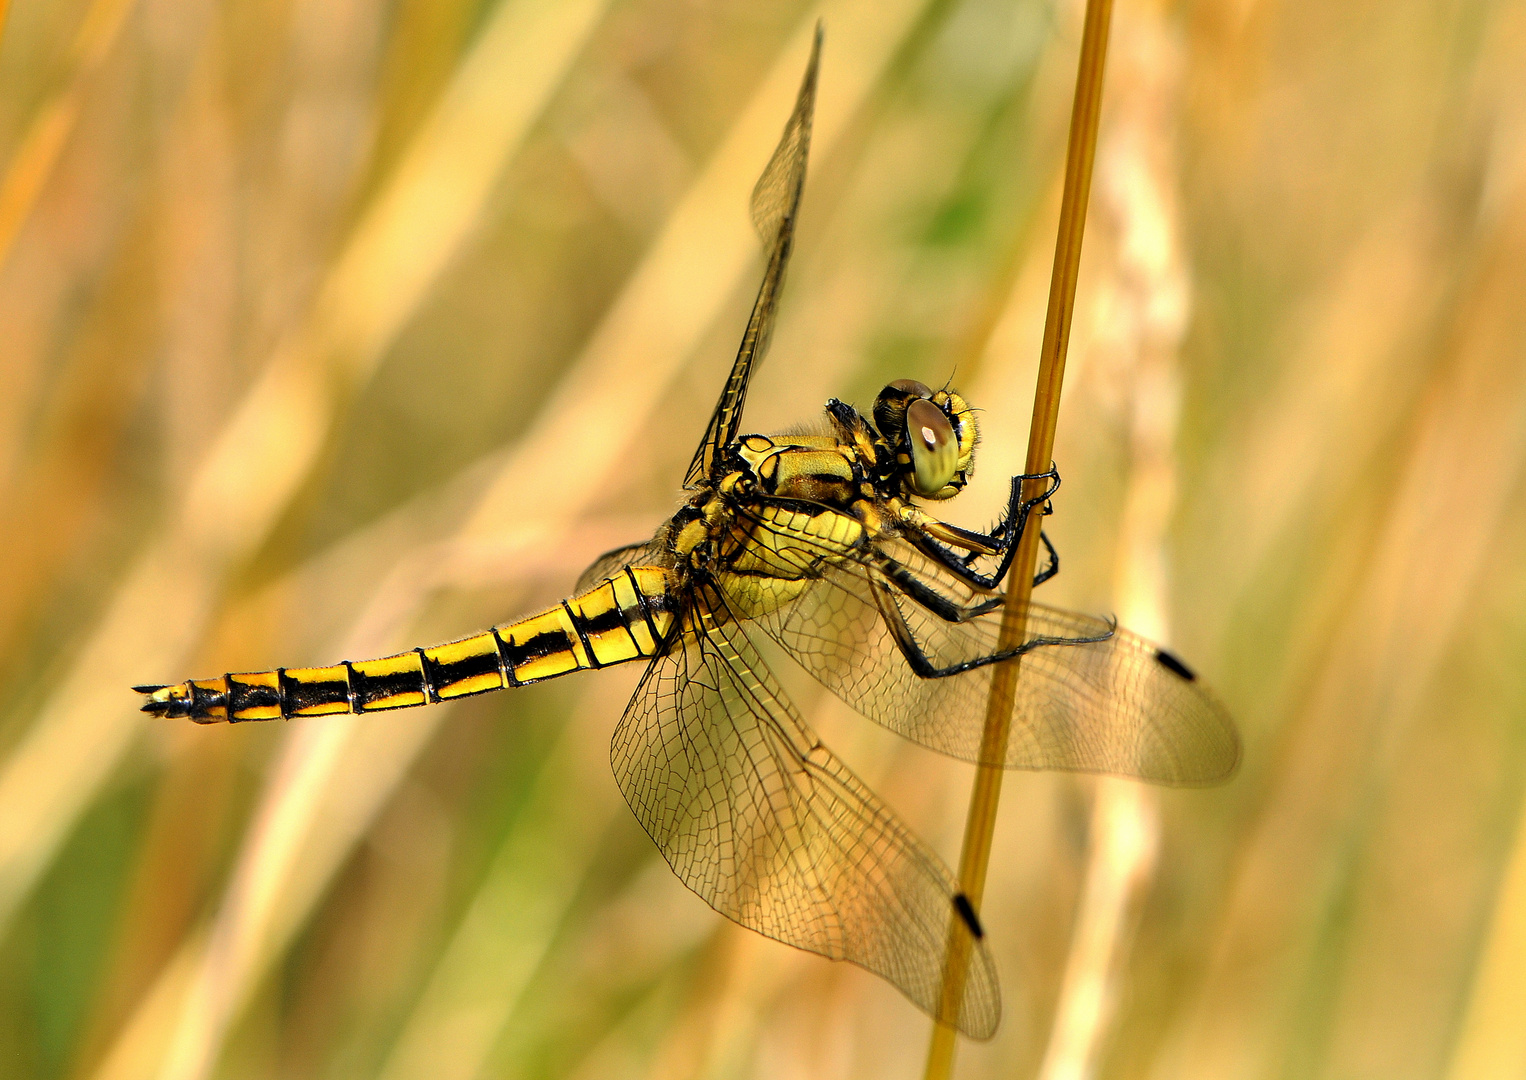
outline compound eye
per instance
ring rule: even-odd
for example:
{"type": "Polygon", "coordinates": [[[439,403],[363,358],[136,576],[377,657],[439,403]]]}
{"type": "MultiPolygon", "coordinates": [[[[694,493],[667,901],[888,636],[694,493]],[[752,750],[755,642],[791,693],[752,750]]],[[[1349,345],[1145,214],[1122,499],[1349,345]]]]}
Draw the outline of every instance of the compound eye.
{"type": "Polygon", "coordinates": [[[932,391],[924,384],[915,380],[897,380],[886,385],[878,396],[872,412],[876,429],[887,438],[894,439],[905,423],[905,410],[912,399],[926,399],[932,397],[932,391]]]}
{"type": "Polygon", "coordinates": [[[893,381],[887,386],[887,390],[895,390],[904,395],[917,398],[932,398],[933,392],[927,385],[916,380],[904,379],[893,381]]]}
{"type": "Polygon", "coordinates": [[[910,402],[906,412],[906,424],[913,465],[911,488],[921,496],[932,497],[952,481],[958,466],[958,445],[951,423],[940,409],[924,398],[910,402]]]}

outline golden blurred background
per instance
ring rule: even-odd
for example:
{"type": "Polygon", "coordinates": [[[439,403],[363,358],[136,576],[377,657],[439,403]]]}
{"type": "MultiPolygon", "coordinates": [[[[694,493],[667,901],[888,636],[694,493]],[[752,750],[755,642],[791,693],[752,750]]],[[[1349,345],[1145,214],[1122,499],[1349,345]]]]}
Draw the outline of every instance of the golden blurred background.
{"type": "MultiPolygon", "coordinates": [[[[0,1078],[920,1077],[930,1023],[879,980],[736,930],[680,886],[622,804],[607,767],[607,739],[639,672],[627,668],[431,709],[364,718],[201,728],[143,717],[129,684],[376,654],[469,633],[559,598],[598,551],[646,535],[667,513],[734,349],[761,269],[746,198],[787,116],[818,14],[827,28],[813,159],[780,327],[750,403],[749,431],[810,419],[833,394],[865,406],[888,378],[951,379],[984,412],[980,473],[948,516],[973,528],[990,522],[1025,448],[1081,17],[1073,0],[93,0],[12,0],[0,58],[0,1078]]],[[[1005,986],[1006,1020],[994,1041],[960,1046],[959,1077],[1481,1078],[1526,1076],[1526,175],[1526,3],[1118,0],[1078,312],[1056,454],[1066,481],[1048,525],[1065,567],[1041,595],[1167,639],[1214,684],[1242,725],[1245,763],[1225,788],[1177,792],[1047,773],[1008,777],[984,911],[1005,986]]],[[[972,770],[900,742],[798,680],[791,684],[828,740],[953,863],[972,770]]]]}

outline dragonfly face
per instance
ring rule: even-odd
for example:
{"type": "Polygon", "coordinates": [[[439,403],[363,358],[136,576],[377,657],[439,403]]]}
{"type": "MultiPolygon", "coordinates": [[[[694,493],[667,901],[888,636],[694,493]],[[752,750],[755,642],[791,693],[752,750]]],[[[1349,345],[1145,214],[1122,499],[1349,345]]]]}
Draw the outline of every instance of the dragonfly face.
{"type": "Polygon", "coordinates": [[[1000,650],[1000,585],[1028,521],[1059,485],[1056,473],[1015,478],[1003,518],[984,533],[941,522],[917,503],[952,499],[970,479],[977,434],[973,412],[958,394],[902,379],[881,391],[868,417],[833,399],[820,434],[743,435],[740,427],[747,387],[771,335],[804,179],[820,45],[819,33],[794,112],[752,198],[752,217],[768,249],[767,267],[738,355],[684,481],[690,499],[651,539],[609,552],[586,570],[570,598],[549,609],[458,641],[372,660],[139,687],[148,712],[210,723],[368,712],[428,704],[640,659],[648,667],[612,738],[611,765],[630,807],[678,876],[717,911],[769,937],[837,959],[850,960],[888,979],[923,1010],[979,1039],[993,1034],[1001,1014],[996,974],[976,912],[941,860],[816,737],[764,664],[754,639],[765,635],[862,714],[940,753],[993,765],[1106,772],[1173,784],[1216,783],[1235,769],[1240,745],[1228,716],[1182,661],[1104,620],[1036,605],[1027,610],[1028,641],[1000,650]],[[1022,657],[1009,742],[1000,760],[983,759],[982,730],[994,666],[1022,657]],[[970,959],[959,1001],[945,999],[943,970],[952,936],[970,959]],[[1023,502],[1021,481],[1048,478],[1046,495],[1023,502]]]}

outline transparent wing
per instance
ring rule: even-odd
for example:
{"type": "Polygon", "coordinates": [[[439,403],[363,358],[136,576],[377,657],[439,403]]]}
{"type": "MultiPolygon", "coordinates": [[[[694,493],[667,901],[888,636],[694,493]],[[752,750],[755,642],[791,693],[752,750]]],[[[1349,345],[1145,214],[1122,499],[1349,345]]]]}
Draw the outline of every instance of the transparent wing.
{"type": "Polygon", "coordinates": [[[926,1012],[939,1017],[944,960],[950,933],[959,933],[972,958],[958,1015],[941,1017],[977,1039],[993,1034],[1001,1013],[996,975],[983,941],[957,913],[955,880],[942,863],[819,741],[790,703],[716,594],[698,592],[687,632],[646,673],[613,738],[612,761],[619,784],[636,816],[682,881],[720,913],[766,936],[835,959],[851,961],[887,979],[926,1012]]]}
{"type": "Polygon", "coordinates": [[[751,217],[769,255],[765,274],[732,369],[707,428],[686,475],[685,488],[693,488],[710,475],[717,457],[738,435],[750,376],[767,351],[777,311],[777,305],[791,248],[808,155],[822,36],[819,23],[812,51],[794,109],[776,149],[754,189],[750,203],[751,217]]]}
{"type": "Polygon", "coordinates": [[[618,547],[599,556],[579,577],[574,588],[575,595],[631,566],[666,566],[670,563],[668,554],[660,542],[655,539],[618,547]]]}
{"type": "MultiPolygon", "coordinates": [[[[1037,644],[1023,655],[1007,752],[1001,766],[1103,772],[1176,785],[1209,784],[1225,779],[1237,768],[1240,742],[1226,710],[1180,660],[1149,642],[1102,619],[1035,604],[1028,611],[1026,640],[1106,638],[1086,644],[1037,644]]],[[[755,621],[817,679],[865,716],[921,744],[963,760],[978,761],[994,665],[979,666],[944,678],[923,678],[912,669],[888,622],[897,618],[932,666],[946,669],[996,653],[1001,609],[965,622],[949,622],[931,613],[876,569],[867,550],[835,550],[813,537],[758,523],[776,533],[770,543],[795,548],[806,582],[793,601],[758,615],[755,621]]],[[[878,541],[874,551],[889,555],[935,593],[965,607],[987,600],[903,540],[878,541]]],[[[745,605],[748,582],[730,584],[737,606],[745,605]]]]}

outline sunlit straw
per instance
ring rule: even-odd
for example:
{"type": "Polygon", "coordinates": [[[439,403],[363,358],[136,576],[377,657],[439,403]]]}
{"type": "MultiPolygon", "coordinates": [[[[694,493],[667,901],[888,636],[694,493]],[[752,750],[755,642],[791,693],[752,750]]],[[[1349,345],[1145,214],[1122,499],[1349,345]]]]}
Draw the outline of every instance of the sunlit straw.
{"type": "Polygon", "coordinates": [[[1342,870],[1385,781],[1393,749],[1410,727],[1461,631],[1470,628],[1468,602],[1483,581],[1489,558],[1526,477],[1526,368],[1520,363],[1522,246],[1526,233],[1526,184],[1516,180],[1512,200],[1477,251],[1468,289],[1404,437],[1377,535],[1361,547],[1361,559],[1335,629],[1321,646],[1317,669],[1266,786],[1270,796],[1245,837],[1225,911],[1211,946],[1212,962],[1160,1057],[1160,1076],[1245,1076],[1285,1060],[1287,1033],[1284,1011],[1305,989],[1298,955],[1318,934],[1311,923],[1328,899],[1312,900],[1305,888],[1288,888],[1290,866],[1307,880],[1330,881],[1342,870]]]}
{"type": "Polygon", "coordinates": [[[534,782],[528,798],[461,919],[379,1075],[384,1080],[472,1080],[479,1072],[508,1018],[515,1012],[529,983],[552,944],[556,929],[599,853],[599,834],[620,808],[613,784],[606,783],[607,759],[602,736],[609,715],[619,711],[621,703],[608,693],[591,693],[577,712],[566,718],[566,727],[534,782]]]}
{"type": "MultiPolygon", "coordinates": [[[[1025,472],[1035,474],[1045,471],[1051,462],[1094,156],[1112,0],[1087,0],[1068,152],[1058,237],[1025,472]]],[[[999,764],[977,766],[959,869],[960,887],[978,911],[983,895],[1003,771],[999,764]]],[[[1011,650],[1022,642],[1037,557],[1041,515],[1030,517],[1008,577],[1006,602],[997,650],[1011,650]]],[[[982,762],[1003,762],[1020,666],[1016,660],[996,666],[981,749],[982,762]]],[[[951,928],[943,989],[943,1014],[951,1017],[959,1015],[968,960],[966,937],[951,928]]],[[[946,1078],[951,1073],[956,1030],[952,1024],[935,1023],[926,1070],[927,1078],[946,1078]]],[[[1043,493],[1043,481],[1024,483],[1024,498],[1035,499],[1043,493]]]]}
{"type": "Polygon", "coordinates": [[[1518,822],[1509,860],[1495,899],[1495,908],[1490,921],[1447,1075],[1448,1080],[1475,1080],[1486,1077],[1509,1077],[1526,1075],[1526,969],[1526,816],[1518,822]]]}

